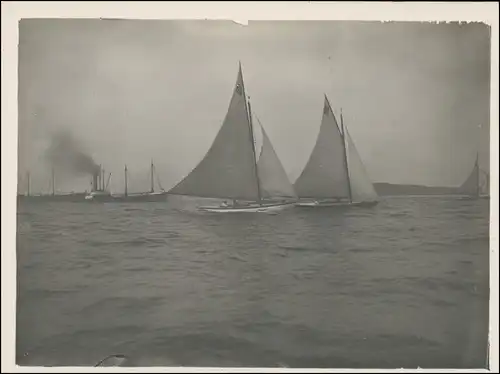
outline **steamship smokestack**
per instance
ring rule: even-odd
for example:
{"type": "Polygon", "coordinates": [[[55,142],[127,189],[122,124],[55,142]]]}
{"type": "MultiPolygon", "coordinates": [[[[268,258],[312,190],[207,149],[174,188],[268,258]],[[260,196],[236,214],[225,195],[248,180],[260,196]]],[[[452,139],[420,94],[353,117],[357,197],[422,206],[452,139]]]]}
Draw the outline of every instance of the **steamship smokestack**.
{"type": "Polygon", "coordinates": [[[92,184],[92,189],[93,191],[97,191],[98,189],[98,181],[99,173],[95,172],[93,175],[92,184]]]}
{"type": "Polygon", "coordinates": [[[100,165],[95,169],[94,170],[92,176],[92,190],[95,192],[100,190],[102,188],[100,187],[101,181],[101,165],[100,165]]]}

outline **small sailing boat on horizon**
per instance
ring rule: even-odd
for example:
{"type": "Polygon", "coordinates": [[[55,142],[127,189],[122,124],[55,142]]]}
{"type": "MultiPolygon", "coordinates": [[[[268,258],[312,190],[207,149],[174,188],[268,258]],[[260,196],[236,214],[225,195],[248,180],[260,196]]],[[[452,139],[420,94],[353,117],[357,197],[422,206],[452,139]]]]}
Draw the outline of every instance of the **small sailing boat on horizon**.
{"type": "Polygon", "coordinates": [[[293,207],[296,197],[293,187],[287,176],[267,134],[259,120],[260,127],[263,137],[263,143],[258,161],[254,135],[253,114],[245,89],[242,70],[240,61],[236,83],[233,92],[223,123],[211,146],[204,157],[191,172],[168,192],[168,194],[225,200],[220,205],[208,206],[201,206],[197,209],[207,212],[224,213],[265,212],[278,211],[288,207],[293,207]]]}
{"type": "Polygon", "coordinates": [[[458,189],[458,194],[461,195],[461,199],[489,199],[489,173],[483,170],[479,166],[479,153],[476,153],[476,157],[474,165],[472,170],[468,177],[462,184],[458,189]]]}
{"type": "Polygon", "coordinates": [[[151,160],[150,169],[150,187],[149,191],[143,192],[134,192],[130,193],[128,190],[128,169],[126,164],[124,170],[124,191],[123,195],[116,195],[112,196],[117,200],[120,200],[134,202],[146,202],[165,201],[167,198],[167,192],[163,188],[157,175],[153,160],[151,160]],[[160,190],[155,192],[155,186],[154,179],[155,173],[157,178],[157,182],[160,190]]]}
{"type": "MultiPolygon", "coordinates": [[[[24,193],[19,191],[17,195],[18,201],[26,201],[24,200],[33,201],[78,201],[87,195],[87,192],[66,192],[59,190],[56,186],[56,169],[52,166],[50,180],[48,188],[49,192],[33,192],[31,189],[31,175],[30,171],[26,172],[26,189],[24,193]]],[[[18,184],[20,183],[18,180],[18,184]]]]}
{"type": "Polygon", "coordinates": [[[315,146],[302,172],[295,182],[294,187],[299,199],[295,206],[307,207],[354,206],[352,205],[371,206],[378,204],[378,196],[370,180],[360,157],[345,125],[341,114],[341,130],[339,127],[329,101],[325,93],[324,98],[323,114],[320,129],[315,146]]]}

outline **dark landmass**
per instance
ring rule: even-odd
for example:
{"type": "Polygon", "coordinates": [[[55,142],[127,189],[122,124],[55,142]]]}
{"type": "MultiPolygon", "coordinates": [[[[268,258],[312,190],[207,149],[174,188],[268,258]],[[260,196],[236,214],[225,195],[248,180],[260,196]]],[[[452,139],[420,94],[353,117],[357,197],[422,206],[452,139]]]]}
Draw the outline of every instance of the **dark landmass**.
{"type": "MultiPolygon", "coordinates": [[[[460,195],[458,187],[440,187],[417,185],[395,184],[380,182],[378,183],[374,183],[374,188],[379,196],[387,196],[434,195],[460,195]]],[[[84,200],[84,196],[88,193],[82,192],[77,193],[73,193],[50,195],[50,194],[38,196],[34,195],[30,196],[18,195],[18,199],[25,200],[40,200],[63,201],[79,201],[84,200]]]]}
{"type": "Polygon", "coordinates": [[[459,194],[458,188],[454,187],[434,187],[418,185],[395,184],[385,183],[374,183],[375,190],[379,196],[389,196],[412,195],[454,195],[459,194]]]}

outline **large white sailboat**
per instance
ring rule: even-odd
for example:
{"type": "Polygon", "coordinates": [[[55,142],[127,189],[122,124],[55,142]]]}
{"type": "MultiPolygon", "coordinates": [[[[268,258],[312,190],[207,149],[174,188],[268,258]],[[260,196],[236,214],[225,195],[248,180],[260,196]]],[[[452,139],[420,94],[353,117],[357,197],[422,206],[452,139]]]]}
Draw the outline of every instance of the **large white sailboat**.
{"type": "Polygon", "coordinates": [[[328,99],[325,94],[323,113],[320,129],[315,146],[305,167],[293,186],[300,200],[295,205],[303,207],[348,206],[357,205],[370,206],[378,203],[378,197],[373,185],[369,178],[362,161],[358,153],[341,115],[341,128],[340,130],[328,99]]]}
{"type": "Polygon", "coordinates": [[[221,213],[266,212],[278,211],[288,207],[292,207],[296,199],[294,189],[288,178],[268,136],[260,123],[263,139],[263,143],[258,162],[255,142],[252,109],[246,95],[241,65],[240,63],[236,83],[226,116],[220,129],[206,155],[189,174],[168,192],[167,194],[219,199],[224,200],[220,205],[198,207],[201,211],[221,213]]]}

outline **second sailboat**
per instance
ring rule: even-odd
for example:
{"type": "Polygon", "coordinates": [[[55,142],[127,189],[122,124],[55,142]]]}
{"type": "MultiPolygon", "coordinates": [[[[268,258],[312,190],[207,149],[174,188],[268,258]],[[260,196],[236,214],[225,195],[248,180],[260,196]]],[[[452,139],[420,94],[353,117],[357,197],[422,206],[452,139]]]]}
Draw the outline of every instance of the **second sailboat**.
{"type": "Polygon", "coordinates": [[[361,205],[366,207],[378,204],[378,197],[373,185],[369,179],[364,166],[344,123],[342,113],[340,130],[328,99],[325,94],[322,120],[320,129],[315,146],[303,171],[294,184],[299,200],[296,205],[300,207],[320,207],[361,205]]]}

